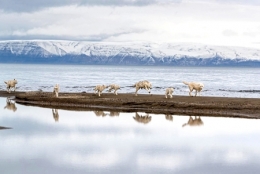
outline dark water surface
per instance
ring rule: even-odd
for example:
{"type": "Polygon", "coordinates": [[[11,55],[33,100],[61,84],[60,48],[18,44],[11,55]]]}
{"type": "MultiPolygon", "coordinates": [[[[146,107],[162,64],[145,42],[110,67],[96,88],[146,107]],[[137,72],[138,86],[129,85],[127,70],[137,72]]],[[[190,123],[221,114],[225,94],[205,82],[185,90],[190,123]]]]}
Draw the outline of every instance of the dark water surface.
{"type": "Polygon", "coordinates": [[[15,173],[37,174],[78,173],[142,173],[146,174],[155,173],[179,173],[181,174],[196,173],[200,174],[205,173],[259,173],[260,169],[260,120],[254,119],[221,118],[207,117],[184,116],[156,114],[134,113],[118,113],[106,111],[102,112],[76,111],[57,110],[53,109],[25,106],[13,103],[6,103],[6,99],[0,97],[0,126],[5,127],[10,127],[13,129],[0,129],[0,165],[1,173],[8,174],[15,173]]]}

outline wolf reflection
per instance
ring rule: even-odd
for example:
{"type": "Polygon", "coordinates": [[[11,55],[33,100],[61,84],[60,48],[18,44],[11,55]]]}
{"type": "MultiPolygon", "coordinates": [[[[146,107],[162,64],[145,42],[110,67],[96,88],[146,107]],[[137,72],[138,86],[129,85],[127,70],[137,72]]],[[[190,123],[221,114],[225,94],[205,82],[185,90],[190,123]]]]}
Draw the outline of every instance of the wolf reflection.
{"type": "Polygon", "coordinates": [[[111,111],[108,113],[107,113],[103,111],[93,111],[95,115],[99,117],[102,116],[102,117],[109,116],[113,117],[116,116],[120,116],[120,112],[111,111]]]}
{"type": "MultiPolygon", "coordinates": [[[[146,113],[144,114],[143,115],[137,112],[135,112],[135,114],[133,117],[134,120],[139,123],[146,124],[150,123],[153,117],[146,113]]],[[[193,127],[196,126],[200,126],[204,125],[204,124],[200,116],[195,116],[194,118],[191,116],[189,116],[189,118],[188,122],[183,124],[182,127],[189,126],[193,127]]],[[[103,111],[97,110],[92,112],[98,117],[103,117],[107,116],[114,117],[118,117],[120,114],[120,112],[110,111],[103,111]]],[[[60,121],[59,120],[59,116],[58,109],[52,109],[52,114],[55,121],[56,122],[60,121]]],[[[165,119],[168,121],[173,121],[173,115],[169,114],[165,114],[165,119]]],[[[8,100],[8,109],[15,107],[15,104],[8,100]]]]}
{"type": "Polygon", "coordinates": [[[165,114],[165,119],[169,121],[173,121],[173,116],[169,114],[165,114]]]}
{"type": "Polygon", "coordinates": [[[133,118],[134,120],[140,123],[147,124],[150,122],[151,122],[152,117],[150,116],[148,115],[150,114],[142,115],[141,115],[136,112],[134,117],[133,118]]]}
{"type": "MultiPolygon", "coordinates": [[[[137,112],[135,112],[135,115],[133,117],[134,120],[139,123],[146,124],[150,123],[153,117],[146,113],[144,114],[143,115],[137,112]]],[[[200,116],[195,116],[194,118],[191,116],[189,116],[189,118],[188,122],[183,124],[182,127],[189,126],[200,126],[204,124],[200,116]]],[[[119,116],[120,114],[120,112],[116,112],[112,111],[111,112],[99,111],[93,111],[96,116],[99,117],[111,116],[111,117],[115,116],[119,116]]],[[[165,119],[172,122],[173,120],[173,115],[169,114],[165,114],[165,119]]]]}
{"type": "Polygon", "coordinates": [[[204,124],[200,117],[201,116],[195,116],[193,120],[192,116],[190,116],[188,122],[183,124],[182,127],[184,127],[188,125],[191,126],[202,126],[204,124]]]}
{"type": "Polygon", "coordinates": [[[12,110],[11,111],[15,112],[17,109],[17,108],[14,101],[13,101],[9,98],[7,98],[6,101],[6,107],[5,105],[4,109],[12,110]]]}
{"type": "Polygon", "coordinates": [[[59,120],[59,116],[58,109],[52,109],[53,119],[54,117],[55,122],[58,122],[59,120]]]}

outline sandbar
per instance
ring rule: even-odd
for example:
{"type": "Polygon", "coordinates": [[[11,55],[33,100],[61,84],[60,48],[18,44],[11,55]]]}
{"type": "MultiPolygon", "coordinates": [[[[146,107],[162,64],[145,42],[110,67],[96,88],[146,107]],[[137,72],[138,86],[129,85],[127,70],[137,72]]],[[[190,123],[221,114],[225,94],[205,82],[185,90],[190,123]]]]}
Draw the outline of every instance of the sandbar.
{"type": "Polygon", "coordinates": [[[55,97],[52,92],[32,91],[26,92],[20,91],[8,93],[5,91],[0,91],[0,97],[12,97],[15,102],[24,105],[36,106],[59,109],[74,110],[85,110],[89,111],[98,110],[103,110],[121,112],[142,112],[158,114],[186,115],[193,116],[213,116],[228,117],[251,118],[257,119],[260,118],[260,98],[239,98],[223,97],[201,96],[194,97],[175,95],[171,98],[165,98],[165,95],[153,94],[140,94],[136,96],[132,93],[122,93],[115,95],[112,93],[103,93],[100,97],[94,93],[78,92],[71,93],[67,92],[60,93],[58,98],[55,97]]]}

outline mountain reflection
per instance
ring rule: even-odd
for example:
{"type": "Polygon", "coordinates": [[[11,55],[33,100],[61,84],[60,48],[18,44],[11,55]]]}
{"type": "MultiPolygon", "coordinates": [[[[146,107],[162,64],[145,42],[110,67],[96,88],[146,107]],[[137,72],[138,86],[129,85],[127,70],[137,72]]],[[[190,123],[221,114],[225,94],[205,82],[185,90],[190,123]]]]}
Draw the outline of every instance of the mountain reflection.
{"type": "Polygon", "coordinates": [[[191,126],[200,126],[204,124],[200,117],[201,116],[195,116],[193,120],[192,116],[190,116],[188,122],[182,125],[182,127],[184,127],[188,125],[191,126]]]}
{"type": "Polygon", "coordinates": [[[16,105],[15,107],[15,102],[13,101],[9,98],[7,98],[6,101],[6,107],[5,105],[4,109],[12,110],[11,111],[15,112],[17,109],[16,105]]]}
{"type": "Polygon", "coordinates": [[[140,123],[147,124],[151,121],[152,117],[150,116],[148,115],[150,114],[147,114],[143,116],[139,114],[136,112],[135,115],[136,116],[132,118],[135,118],[133,119],[140,123]]]}
{"type": "Polygon", "coordinates": [[[54,117],[55,122],[58,122],[59,120],[59,116],[58,109],[52,109],[53,119],[54,117]]]}

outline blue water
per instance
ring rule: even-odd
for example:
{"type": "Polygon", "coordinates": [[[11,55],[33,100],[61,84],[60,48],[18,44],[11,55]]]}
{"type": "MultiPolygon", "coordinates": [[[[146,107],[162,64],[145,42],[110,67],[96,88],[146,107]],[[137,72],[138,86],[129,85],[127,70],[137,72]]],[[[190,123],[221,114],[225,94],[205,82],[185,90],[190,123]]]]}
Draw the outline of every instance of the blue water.
{"type": "MultiPolygon", "coordinates": [[[[152,94],[164,94],[166,87],[175,87],[174,95],[188,95],[188,87],[183,84],[182,81],[195,81],[204,83],[205,86],[201,93],[202,96],[220,96],[258,98],[260,97],[260,84],[258,78],[260,72],[260,68],[236,68],[192,67],[161,67],[139,66],[104,66],[56,65],[45,65],[11,64],[0,64],[1,74],[0,79],[3,83],[0,86],[0,90],[5,90],[6,88],[4,82],[15,78],[18,80],[17,91],[26,91],[35,90],[52,91],[53,87],[56,83],[60,83],[61,92],[93,92],[94,85],[103,84],[108,85],[112,83],[120,84],[121,90],[117,93],[134,93],[135,89],[130,86],[141,80],[149,80],[153,85],[152,94]]],[[[140,90],[139,93],[147,94],[146,90],[140,90]]]]}
{"type": "MultiPolygon", "coordinates": [[[[0,130],[0,173],[11,174],[21,173],[32,174],[52,174],[61,173],[65,174],[102,173],[150,174],[157,173],[198,174],[219,173],[223,174],[238,173],[260,173],[260,119],[251,119],[201,117],[198,125],[188,125],[189,116],[171,115],[168,120],[164,114],[148,114],[152,118],[146,123],[136,121],[136,113],[113,113],[107,110],[102,112],[92,111],[74,111],[26,106],[14,103],[7,105],[6,98],[0,97],[0,126],[10,127],[11,129],[0,130]]],[[[200,81],[206,85],[201,95],[206,96],[259,97],[259,81],[257,80],[260,70],[255,68],[187,68],[165,67],[128,67],[106,66],[69,66],[0,64],[2,81],[14,78],[18,79],[18,91],[40,90],[47,91],[52,91],[54,84],[59,83],[62,91],[71,92],[93,92],[93,87],[97,84],[119,83],[122,87],[121,92],[134,93],[134,88],[128,87],[137,81],[145,79],[150,80],[153,85],[152,94],[164,94],[165,87],[172,86],[176,88],[175,95],[188,95],[188,89],[181,81],[200,81]]],[[[5,91],[4,82],[0,88],[5,91]]],[[[146,113],[136,112],[140,115],[146,115],[146,113]]],[[[147,93],[145,90],[139,93],[147,93]]],[[[194,120],[196,116],[191,116],[194,120]]]]}

